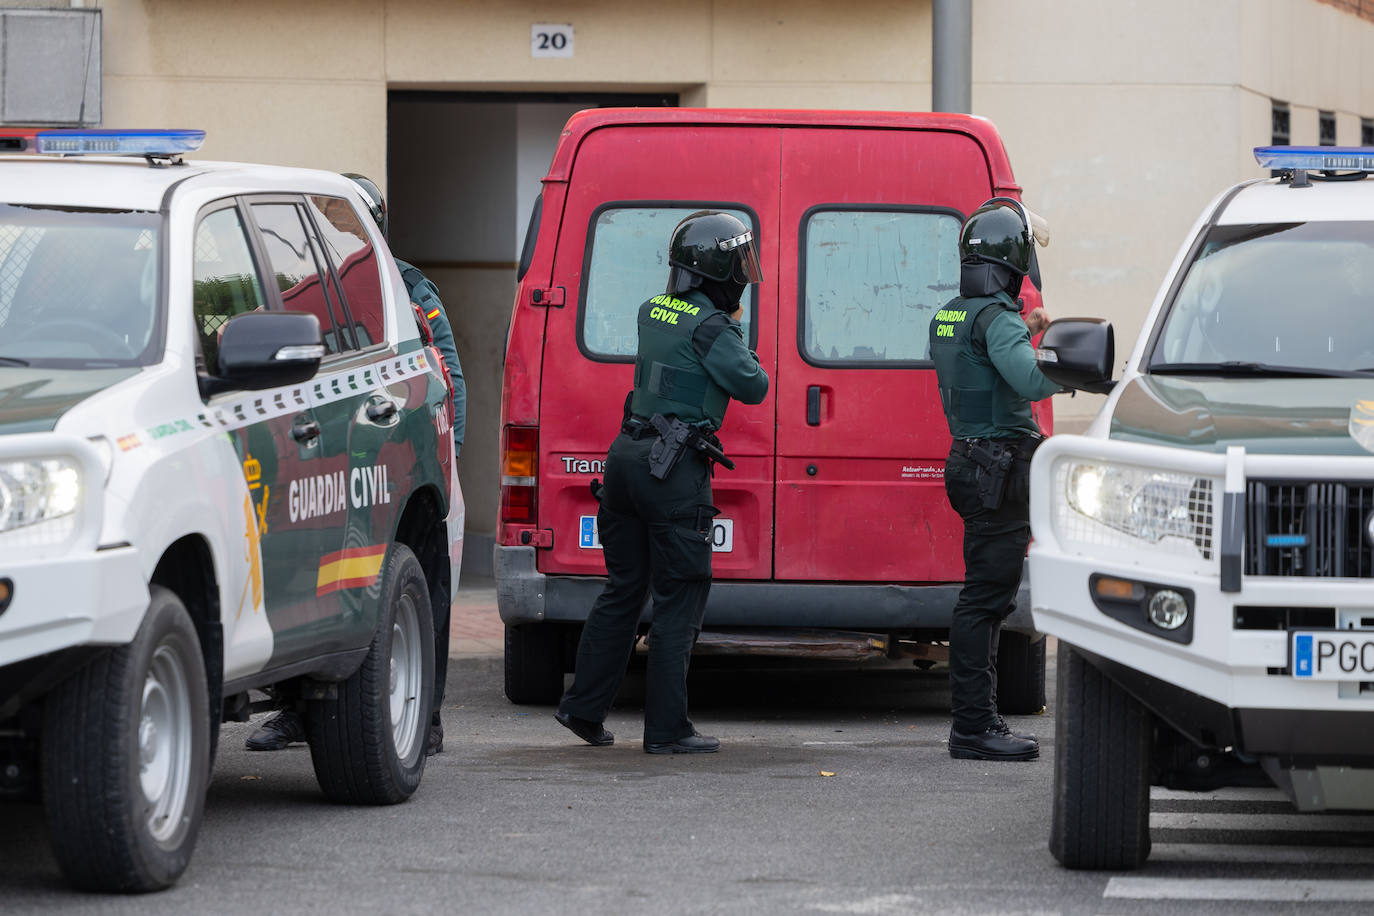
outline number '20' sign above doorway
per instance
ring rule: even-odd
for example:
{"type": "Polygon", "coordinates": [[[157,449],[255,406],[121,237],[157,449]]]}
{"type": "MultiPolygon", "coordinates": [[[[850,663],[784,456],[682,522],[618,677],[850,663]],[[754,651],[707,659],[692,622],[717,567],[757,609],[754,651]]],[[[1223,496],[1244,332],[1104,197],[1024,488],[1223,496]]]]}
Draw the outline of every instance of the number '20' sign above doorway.
{"type": "Polygon", "coordinates": [[[570,58],[574,56],[574,30],[572,24],[533,24],[531,28],[531,56],[535,58],[570,58]]]}

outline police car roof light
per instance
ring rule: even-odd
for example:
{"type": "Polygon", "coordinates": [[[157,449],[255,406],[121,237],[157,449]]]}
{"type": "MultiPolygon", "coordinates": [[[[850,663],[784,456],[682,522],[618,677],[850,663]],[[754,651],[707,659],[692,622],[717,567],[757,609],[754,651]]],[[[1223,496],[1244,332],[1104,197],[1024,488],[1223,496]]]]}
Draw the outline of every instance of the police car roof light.
{"type": "Polygon", "coordinates": [[[198,150],[204,142],[205,131],[190,129],[59,129],[0,131],[0,151],[64,155],[121,155],[155,157],[173,157],[198,150]]]}
{"type": "Polygon", "coordinates": [[[1293,146],[1254,147],[1254,157],[1261,167],[1276,170],[1289,170],[1374,172],[1374,147],[1293,146]]]}

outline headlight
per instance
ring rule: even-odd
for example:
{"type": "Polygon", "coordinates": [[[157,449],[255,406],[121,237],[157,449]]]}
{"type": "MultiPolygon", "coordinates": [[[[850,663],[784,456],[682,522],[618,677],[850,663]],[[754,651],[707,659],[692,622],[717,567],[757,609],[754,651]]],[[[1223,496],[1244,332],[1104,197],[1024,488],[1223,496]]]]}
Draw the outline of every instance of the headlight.
{"type": "Polygon", "coordinates": [[[1177,537],[1195,543],[1209,554],[1212,515],[1211,480],[1186,474],[1076,461],[1067,467],[1066,494],[1069,505],[1080,514],[1109,527],[1146,541],[1157,542],[1166,537],[1177,537]]]}
{"type": "Polygon", "coordinates": [[[0,532],[7,531],[72,515],[79,505],[82,493],[81,475],[77,462],[69,457],[0,461],[0,532]]]}

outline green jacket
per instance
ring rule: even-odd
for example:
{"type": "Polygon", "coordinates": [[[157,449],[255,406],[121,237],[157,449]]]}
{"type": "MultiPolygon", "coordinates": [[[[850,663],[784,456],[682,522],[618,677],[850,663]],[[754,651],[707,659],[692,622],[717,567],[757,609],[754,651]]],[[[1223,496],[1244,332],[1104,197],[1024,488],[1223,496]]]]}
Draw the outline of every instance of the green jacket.
{"type": "Polygon", "coordinates": [[[688,424],[709,423],[713,429],[720,429],[730,398],[752,405],[763,402],[770,380],[745,342],[740,324],[713,306],[706,294],[693,290],[676,296],[665,294],[653,297],[640,306],[638,317],[638,344],[631,409],[634,415],[650,419],[654,414],[674,415],[688,424]]]}
{"type": "Polygon", "coordinates": [[[435,345],[443,356],[453,383],[453,436],[455,444],[455,456],[461,449],[465,434],[466,386],[450,323],[436,287],[419,269],[396,257],[396,262],[412,302],[421,307],[430,326],[435,345]]]}
{"type": "Polygon", "coordinates": [[[1005,292],[988,297],[953,299],[931,319],[930,345],[943,404],[952,438],[1007,438],[1042,434],[1031,415],[1031,402],[1046,398],[1060,389],[1039,370],[1029,332],[1014,301],[1005,292]]]}

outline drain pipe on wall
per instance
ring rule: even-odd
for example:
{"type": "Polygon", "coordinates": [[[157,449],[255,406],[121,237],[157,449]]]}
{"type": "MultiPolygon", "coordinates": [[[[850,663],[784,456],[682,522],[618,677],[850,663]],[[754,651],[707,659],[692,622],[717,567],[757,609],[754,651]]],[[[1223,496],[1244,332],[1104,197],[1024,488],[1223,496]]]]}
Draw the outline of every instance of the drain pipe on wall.
{"type": "Polygon", "coordinates": [[[971,114],[971,50],[972,0],[932,0],[932,111],[971,114]]]}

